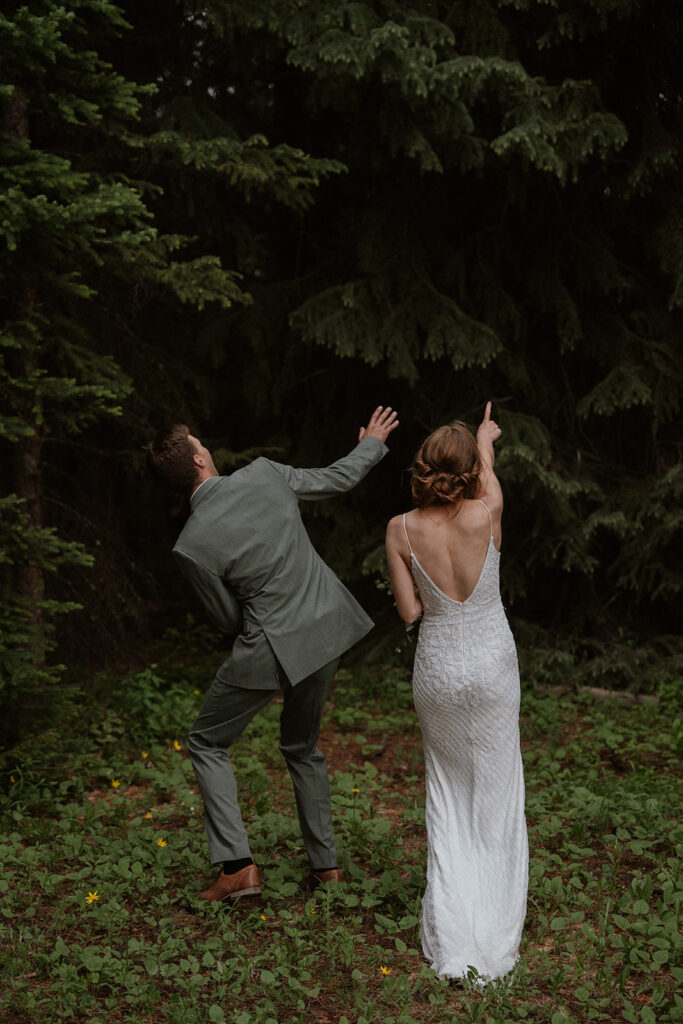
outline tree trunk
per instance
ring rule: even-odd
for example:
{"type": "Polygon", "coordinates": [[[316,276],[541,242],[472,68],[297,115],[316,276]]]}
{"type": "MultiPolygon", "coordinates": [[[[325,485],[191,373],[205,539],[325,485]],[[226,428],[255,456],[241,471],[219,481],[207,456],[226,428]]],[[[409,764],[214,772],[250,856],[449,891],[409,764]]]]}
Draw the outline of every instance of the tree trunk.
{"type": "MultiPolygon", "coordinates": [[[[16,493],[24,502],[24,510],[28,515],[31,528],[40,529],[43,525],[42,473],[42,449],[43,439],[33,408],[35,400],[35,395],[27,400],[26,419],[34,428],[32,436],[20,441],[16,461],[16,493]]],[[[17,567],[17,588],[20,596],[29,608],[29,622],[35,631],[32,647],[32,655],[35,665],[43,665],[45,658],[45,648],[41,602],[44,598],[45,584],[43,569],[39,564],[24,564],[17,567]]],[[[28,97],[22,89],[15,87],[13,94],[4,100],[2,114],[3,128],[6,135],[18,141],[29,142],[28,97]]],[[[30,320],[31,310],[35,293],[28,284],[23,295],[17,296],[17,305],[22,317],[30,320]]],[[[33,356],[29,351],[23,369],[27,378],[31,371],[33,356]]]]}
{"type": "MultiPolygon", "coordinates": [[[[43,526],[42,477],[42,447],[43,439],[36,428],[34,435],[21,442],[16,461],[16,494],[24,500],[23,510],[28,514],[31,527],[38,529],[43,526]]],[[[42,601],[44,596],[44,578],[42,569],[38,564],[22,566],[18,583],[20,594],[32,603],[42,601]]],[[[39,622],[41,618],[40,608],[35,607],[33,622],[39,622]]]]}

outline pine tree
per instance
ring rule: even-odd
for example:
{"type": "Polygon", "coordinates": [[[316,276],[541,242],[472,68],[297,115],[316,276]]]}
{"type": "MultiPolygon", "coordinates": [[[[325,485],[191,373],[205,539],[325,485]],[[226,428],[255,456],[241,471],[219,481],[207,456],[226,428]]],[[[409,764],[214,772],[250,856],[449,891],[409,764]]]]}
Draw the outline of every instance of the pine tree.
{"type": "MultiPolygon", "coordinates": [[[[683,12],[674,0],[235,0],[170,5],[159,0],[18,7],[0,22],[4,62],[4,207],[1,219],[9,253],[5,291],[12,297],[2,346],[6,445],[23,453],[49,445],[50,460],[32,460],[8,489],[22,493],[38,538],[46,465],[60,468],[48,484],[65,508],[107,506],[105,546],[133,594],[153,595],[140,576],[163,571],[157,509],[112,453],[138,450],[149,424],[189,417],[234,461],[258,445],[298,462],[322,462],[348,445],[367,406],[389,401],[400,408],[402,423],[387,461],[357,494],[335,507],[315,509],[311,530],[337,571],[358,583],[359,568],[380,542],[384,519],[409,503],[397,477],[426,431],[455,415],[475,425],[488,397],[504,430],[498,465],[506,494],[504,595],[534,641],[537,672],[606,673],[627,663],[628,647],[673,630],[673,602],[681,581],[673,569],[679,527],[683,247],[681,245],[683,103],[678,82],[683,12]],[[64,440],[79,435],[92,453],[78,457],[79,486],[64,483],[64,440]],[[32,493],[31,465],[43,466],[32,493]]],[[[672,665],[668,640],[656,649],[672,665]]]]}
{"type": "MultiPolygon", "coordinates": [[[[269,401],[285,411],[300,456],[319,453],[334,424],[348,423],[349,400],[388,380],[402,406],[403,431],[393,444],[406,465],[421,433],[455,414],[475,422],[487,397],[496,398],[505,440],[499,462],[507,494],[505,590],[516,611],[550,627],[608,639],[620,621],[636,631],[671,628],[669,599],[681,586],[670,567],[678,524],[672,509],[680,450],[675,440],[681,393],[681,158],[683,110],[678,80],[683,13],[676,3],[603,2],[475,0],[455,3],[333,3],[215,0],[194,10],[193,98],[204,90],[206,109],[231,130],[263,132],[272,144],[287,143],[347,167],[320,189],[315,206],[294,220],[277,213],[267,222],[252,208],[243,210],[244,261],[254,305],[226,313],[213,339],[229,360],[238,342],[254,357],[239,359],[243,395],[258,368],[261,394],[250,395],[248,407],[266,426],[269,401]],[[310,372],[319,375],[306,413],[302,383],[310,372]]],[[[231,252],[234,240],[229,226],[221,234],[231,252]]],[[[357,536],[368,536],[359,508],[357,536]]],[[[179,85],[182,63],[166,79],[179,85]]]]}
{"type": "Polygon", "coordinates": [[[198,239],[194,223],[188,232],[158,230],[154,216],[163,186],[184,169],[199,185],[221,179],[245,193],[269,187],[275,197],[297,208],[306,204],[310,190],[332,164],[309,167],[304,155],[284,145],[272,150],[258,134],[243,141],[209,132],[190,133],[159,122],[138,130],[144,105],[153,106],[156,85],[138,85],[117,72],[105,55],[130,28],[118,8],[106,0],[46,1],[31,7],[16,4],[0,16],[2,131],[0,138],[0,232],[5,253],[0,276],[5,314],[0,335],[0,436],[11,459],[3,474],[8,497],[2,499],[7,522],[2,534],[0,557],[7,569],[0,597],[5,632],[0,654],[0,688],[30,700],[28,681],[43,685],[54,673],[44,660],[51,645],[51,616],[77,607],[75,601],[57,600],[46,591],[46,572],[52,580],[65,565],[89,565],[93,559],[77,543],[56,536],[49,508],[64,502],[69,490],[50,494],[52,464],[69,465],[65,453],[75,438],[118,415],[134,384],[121,364],[139,365],[129,351],[136,346],[133,336],[120,337],[121,324],[150,304],[228,307],[251,301],[235,274],[198,239]]]}

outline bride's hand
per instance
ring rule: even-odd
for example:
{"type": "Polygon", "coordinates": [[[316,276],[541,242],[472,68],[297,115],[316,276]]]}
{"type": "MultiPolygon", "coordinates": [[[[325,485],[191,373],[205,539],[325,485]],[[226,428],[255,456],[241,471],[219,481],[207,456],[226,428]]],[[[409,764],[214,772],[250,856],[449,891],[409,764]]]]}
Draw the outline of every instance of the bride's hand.
{"type": "Polygon", "coordinates": [[[491,419],[491,409],[492,403],[489,401],[486,406],[484,417],[477,431],[477,441],[480,443],[493,443],[500,437],[502,432],[496,422],[491,419]]]}
{"type": "Polygon", "coordinates": [[[389,407],[384,408],[380,406],[375,411],[371,417],[367,427],[362,427],[359,433],[358,442],[368,437],[375,437],[384,443],[389,435],[399,424],[396,412],[389,407]]]}

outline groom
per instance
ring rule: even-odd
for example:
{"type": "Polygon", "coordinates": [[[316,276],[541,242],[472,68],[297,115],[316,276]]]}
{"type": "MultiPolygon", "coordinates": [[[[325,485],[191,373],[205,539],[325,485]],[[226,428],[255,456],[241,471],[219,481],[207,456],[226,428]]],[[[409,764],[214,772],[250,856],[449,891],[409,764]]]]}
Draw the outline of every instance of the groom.
{"type": "Polygon", "coordinates": [[[217,880],[198,897],[210,901],[232,900],[262,891],[240,812],[229,750],[256,713],[267,705],[278,690],[283,696],[279,743],[293,783],[302,835],[311,865],[310,885],[314,886],[341,879],[333,834],[327,765],[323,754],[316,747],[324,705],[342,654],[372,628],[372,622],[314,549],[301,520],[298,501],[323,499],[353,488],[386,453],[385,440],[399,422],[391,408],[378,407],[359,435],[359,443],[347,456],[322,469],[296,469],[261,457],[228,477],[218,475],[209,450],[181,424],[160,433],[148,447],[148,465],[154,474],[190,497],[191,513],[172,551],[178,566],[218,629],[237,635],[230,657],[221,665],[186,742],[204,802],[206,832],[212,864],[222,866],[217,880]]]}

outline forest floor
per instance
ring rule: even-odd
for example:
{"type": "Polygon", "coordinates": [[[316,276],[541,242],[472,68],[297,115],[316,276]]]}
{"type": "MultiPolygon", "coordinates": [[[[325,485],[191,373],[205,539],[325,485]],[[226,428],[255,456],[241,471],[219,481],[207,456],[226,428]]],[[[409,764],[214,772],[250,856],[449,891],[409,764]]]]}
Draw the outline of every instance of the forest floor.
{"type": "Polygon", "coordinates": [[[530,848],[529,905],[519,964],[506,980],[480,988],[474,977],[459,983],[439,981],[419,952],[419,909],[425,874],[424,775],[421,746],[406,669],[393,667],[362,680],[342,671],[328,708],[321,743],[330,767],[336,830],[346,882],[309,895],[301,884],[306,868],[289,780],[278,751],[278,703],[257,717],[233,752],[244,815],[263,886],[262,895],[231,907],[198,904],[196,894],[214,875],[207,862],[199,799],[183,739],[205,689],[208,662],[199,657],[164,659],[141,672],[72,693],[70,719],[12,753],[1,803],[2,827],[0,894],[0,1020],[5,1024],[72,1022],[79,1024],[449,1024],[453,1022],[567,1024],[601,1021],[650,1024],[683,1020],[679,936],[683,831],[677,821],[681,792],[675,743],[681,728],[668,707],[523,692],[521,721],[530,848]]]}

